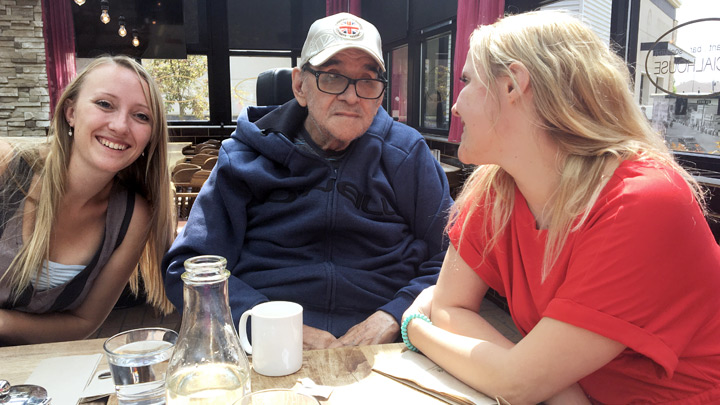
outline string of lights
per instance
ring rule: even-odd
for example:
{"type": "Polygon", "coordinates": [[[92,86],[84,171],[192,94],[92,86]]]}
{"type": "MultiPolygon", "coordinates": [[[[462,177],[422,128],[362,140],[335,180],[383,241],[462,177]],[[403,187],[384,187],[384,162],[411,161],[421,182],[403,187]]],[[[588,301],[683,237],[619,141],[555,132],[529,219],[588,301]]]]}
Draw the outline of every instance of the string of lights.
{"type": "MultiPolygon", "coordinates": [[[[100,10],[101,8],[100,20],[102,23],[107,24],[111,21],[109,0],[100,0],[100,10]]],[[[118,31],[118,35],[123,38],[127,36],[128,31],[126,25],[126,20],[124,16],[118,16],[118,23],[119,26],[118,31]]],[[[133,28],[132,31],[132,40],[131,42],[134,47],[140,47],[140,41],[137,29],[133,28]]],[[[86,2],[86,0],[72,0],[79,6],[83,6],[86,2]]]]}

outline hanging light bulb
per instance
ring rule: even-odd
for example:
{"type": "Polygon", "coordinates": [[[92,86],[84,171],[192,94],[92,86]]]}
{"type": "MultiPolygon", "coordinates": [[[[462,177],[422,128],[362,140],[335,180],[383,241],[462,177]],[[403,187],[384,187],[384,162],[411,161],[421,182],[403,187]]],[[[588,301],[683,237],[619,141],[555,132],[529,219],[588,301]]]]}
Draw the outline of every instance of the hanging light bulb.
{"type": "Polygon", "coordinates": [[[118,19],[119,23],[119,27],[118,32],[119,36],[124,37],[127,35],[127,31],[125,25],[125,19],[123,16],[119,16],[118,19]]]}
{"type": "Polygon", "coordinates": [[[86,0],[74,0],[77,5],[82,6],[84,4],[86,0]]]}
{"type": "Polygon", "coordinates": [[[109,8],[108,0],[101,0],[101,14],[100,18],[101,20],[104,24],[108,24],[110,21],[110,17],[108,12],[109,8]]]}
{"type": "Polygon", "coordinates": [[[140,43],[137,32],[134,28],[133,30],[133,38],[132,43],[134,47],[139,47],[140,43]]]}

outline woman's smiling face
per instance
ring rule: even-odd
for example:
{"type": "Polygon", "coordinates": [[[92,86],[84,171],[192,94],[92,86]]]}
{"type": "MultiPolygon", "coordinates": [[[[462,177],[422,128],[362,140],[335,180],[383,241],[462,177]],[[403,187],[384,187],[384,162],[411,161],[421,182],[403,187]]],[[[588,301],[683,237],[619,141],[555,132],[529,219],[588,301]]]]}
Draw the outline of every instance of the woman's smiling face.
{"type": "Polygon", "coordinates": [[[116,173],[132,164],[141,154],[149,142],[153,128],[151,110],[145,96],[148,92],[147,84],[132,70],[113,63],[108,63],[98,67],[87,75],[75,100],[65,107],[65,115],[68,122],[73,128],[74,135],[71,159],[79,159],[97,170],[116,173]]]}

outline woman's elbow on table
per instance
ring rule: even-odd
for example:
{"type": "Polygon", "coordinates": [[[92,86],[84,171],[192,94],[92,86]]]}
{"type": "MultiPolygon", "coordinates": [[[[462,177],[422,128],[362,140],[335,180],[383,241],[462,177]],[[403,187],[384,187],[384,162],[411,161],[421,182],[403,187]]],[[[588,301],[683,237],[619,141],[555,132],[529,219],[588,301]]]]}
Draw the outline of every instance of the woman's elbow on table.
{"type": "Polygon", "coordinates": [[[498,389],[494,391],[491,396],[495,398],[499,397],[513,405],[522,405],[526,404],[531,405],[542,403],[552,397],[556,393],[549,393],[543,388],[542,384],[535,384],[520,380],[506,377],[499,385],[498,389]]]}
{"type": "Polygon", "coordinates": [[[529,375],[516,367],[508,364],[507,367],[496,368],[494,372],[491,373],[492,377],[482,377],[482,381],[478,381],[477,387],[486,394],[494,398],[500,397],[512,405],[537,404],[547,400],[563,390],[554,388],[539,374],[529,375]]]}

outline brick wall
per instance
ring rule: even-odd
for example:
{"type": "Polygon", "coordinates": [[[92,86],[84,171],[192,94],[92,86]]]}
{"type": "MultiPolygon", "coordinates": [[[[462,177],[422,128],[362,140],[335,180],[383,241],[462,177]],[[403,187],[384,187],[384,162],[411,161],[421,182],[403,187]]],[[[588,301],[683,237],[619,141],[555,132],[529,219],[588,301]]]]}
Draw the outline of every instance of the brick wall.
{"type": "Polygon", "coordinates": [[[0,136],[45,136],[49,125],[49,114],[50,106],[47,85],[41,4],[40,0],[0,0],[0,136]]]}

